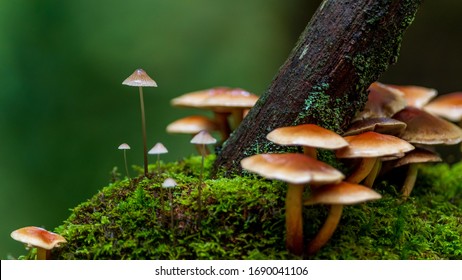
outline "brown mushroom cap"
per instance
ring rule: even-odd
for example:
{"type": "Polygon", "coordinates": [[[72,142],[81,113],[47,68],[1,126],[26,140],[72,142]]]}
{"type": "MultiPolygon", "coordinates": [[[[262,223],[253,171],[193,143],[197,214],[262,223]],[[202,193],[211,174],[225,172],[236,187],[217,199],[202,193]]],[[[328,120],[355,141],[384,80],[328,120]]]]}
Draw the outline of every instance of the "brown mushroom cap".
{"type": "Polygon", "coordinates": [[[122,84],[130,86],[143,87],[157,87],[157,83],[142,69],[137,69],[137,70],[122,82],[122,84]]]}
{"type": "Polygon", "coordinates": [[[314,124],[304,124],[295,126],[278,128],[272,131],[267,135],[267,139],[279,145],[297,145],[308,146],[317,148],[332,149],[338,149],[346,146],[349,144],[341,136],[329,130],[314,124]]]}
{"type": "Polygon", "coordinates": [[[355,120],[367,118],[390,117],[395,113],[400,110],[406,106],[406,101],[403,96],[403,93],[396,89],[387,86],[383,84],[378,82],[373,82],[368,89],[369,91],[368,99],[365,105],[364,110],[359,113],[355,118],[355,120]]]}
{"type": "Polygon", "coordinates": [[[344,137],[349,143],[349,146],[336,151],[336,156],[339,158],[355,158],[359,157],[363,158],[370,157],[379,157],[403,153],[415,149],[412,145],[405,141],[395,136],[382,134],[374,132],[366,132],[362,134],[344,137]]]}
{"type": "Polygon", "coordinates": [[[398,136],[402,134],[405,130],[406,124],[400,121],[391,118],[384,117],[380,118],[370,118],[358,120],[354,122],[350,125],[348,129],[342,136],[348,136],[355,135],[369,131],[373,131],[378,133],[391,135],[398,136]]]}
{"type": "Polygon", "coordinates": [[[167,148],[161,143],[160,142],[156,143],[154,147],[149,150],[148,154],[161,154],[168,153],[168,152],[167,148]]]}
{"type": "Polygon", "coordinates": [[[218,141],[210,135],[207,131],[203,130],[204,131],[201,131],[197,134],[191,139],[190,143],[195,144],[201,144],[205,145],[210,144],[214,144],[218,141]]]}
{"type": "Polygon", "coordinates": [[[209,131],[213,131],[217,129],[216,124],[210,119],[204,116],[195,115],[197,116],[190,116],[179,119],[169,124],[165,130],[169,133],[179,133],[196,134],[203,130],[209,131]]]}
{"type": "Polygon", "coordinates": [[[312,183],[317,184],[324,184],[333,183],[341,181],[344,177],[342,173],[329,165],[315,159],[306,156],[302,154],[292,153],[288,153],[284,154],[259,154],[248,157],[241,160],[241,164],[242,168],[254,173],[256,173],[268,179],[277,179],[286,182],[296,184],[312,183]]]}
{"type": "Polygon", "coordinates": [[[390,162],[392,168],[401,166],[413,163],[437,162],[441,162],[442,160],[440,156],[433,152],[420,148],[416,148],[416,149],[405,154],[405,156],[396,160],[392,162],[390,162]]]}
{"type": "Polygon", "coordinates": [[[19,229],[12,232],[10,236],[15,240],[25,243],[29,247],[37,247],[42,248],[46,250],[50,250],[55,247],[59,247],[61,243],[65,243],[67,242],[64,237],[55,233],[47,231],[45,229],[33,226],[24,227],[19,229]]]}
{"type": "Polygon", "coordinates": [[[462,141],[462,129],[451,123],[445,120],[419,109],[414,107],[407,107],[400,111],[392,117],[406,123],[407,125],[405,132],[401,136],[401,138],[411,143],[416,143],[429,145],[438,144],[442,144],[449,145],[456,144],[462,141]]]}
{"type": "Polygon", "coordinates": [[[424,108],[424,110],[452,121],[462,121],[462,92],[455,92],[440,96],[436,98],[431,102],[427,104],[424,108]]]}
{"type": "Polygon", "coordinates": [[[341,183],[322,186],[321,188],[317,188],[313,190],[309,198],[303,202],[305,205],[324,204],[337,205],[335,204],[348,205],[364,202],[366,201],[380,199],[381,195],[370,188],[360,185],[347,182],[341,182],[341,183]]]}
{"type": "Polygon", "coordinates": [[[407,106],[412,106],[417,108],[421,108],[437,95],[437,91],[436,89],[418,86],[412,85],[393,85],[387,84],[388,87],[394,88],[402,92],[403,96],[406,101],[407,106]]]}
{"type": "Polygon", "coordinates": [[[242,89],[236,88],[218,87],[214,88],[188,93],[173,99],[170,103],[174,106],[182,107],[205,108],[211,109],[223,112],[231,112],[232,109],[239,108],[246,109],[253,107],[259,97],[242,89]]]}

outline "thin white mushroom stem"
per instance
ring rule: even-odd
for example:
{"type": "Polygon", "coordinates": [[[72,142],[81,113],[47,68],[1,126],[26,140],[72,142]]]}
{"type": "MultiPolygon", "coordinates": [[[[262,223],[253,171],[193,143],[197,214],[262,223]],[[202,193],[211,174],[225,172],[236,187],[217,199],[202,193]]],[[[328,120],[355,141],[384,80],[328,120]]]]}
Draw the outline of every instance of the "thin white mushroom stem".
{"type": "Polygon", "coordinates": [[[296,255],[302,255],[304,249],[303,240],[303,221],[302,217],[303,203],[303,198],[304,186],[300,184],[288,184],[288,190],[286,196],[285,206],[286,226],[286,247],[288,251],[296,255]]]}
{"type": "Polygon", "coordinates": [[[205,144],[201,144],[202,148],[201,157],[201,166],[199,179],[198,194],[198,224],[200,227],[201,219],[202,203],[201,194],[202,196],[202,191],[203,173],[204,165],[205,151],[206,147],[205,144]]]}
{"type": "MultiPolygon", "coordinates": [[[[161,188],[160,193],[161,202],[161,206],[162,212],[165,210],[165,206],[164,199],[165,193],[163,188],[161,188]]],[[[159,179],[160,177],[160,154],[157,154],[157,175],[159,179]]]]}
{"type": "Polygon", "coordinates": [[[377,159],[372,169],[362,184],[370,188],[372,188],[375,181],[381,169],[382,165],[382,161],[377,159]]]}
{"type": "Polygon", "coordinates": [[[131,186],[132,186],[132,182],[131,178],[129,174],[127,160],[126,153],[126,149],[123,150],[124,156],[125,168],[127,176],[129,180],[131,186]]]}
{"type": "Polygon", "coordinates": [[[317,152],[316,148],[312,147],[304,146],[303,147],[304,154],[312,158],[317,159],[317,152]]]}
{"type": "Polygon", "coordinates": [[[171,228],[172,236],[175,243],[174,221],[174,216],[173,199],[172,191],[173,190],[169,189],[169,196],[170,206],[171,224],[171,228]]]}
{"type": "Polygon", "coordinates": [[[194,145],[198,153],[200,154],[204,153],[205,157],[206,156],[210,154],[210,152],[207,147],[204,146],[204,149],[201,144],[196,144],[194,145]]]}
{"type": "Polygon", "coordinates": [[[143,141],[144,155],[143,153],[144,159],[144,175],[147,176],[148,172],[148,155],[146,135],[146,123],[145,118],[144,101],[142,88],[140,85],[139,89],[140,103],[141,109],[142,127],[143,141]]]}
{"type": "Polygon", "coordinates": [[[373,168],[375,164],[375,163],[378,159],[375,157],[371,157],[373,158],[362,158],[362,159],[359,165],[356,169],[346,180],[347,181],[351,183],[359,183],[366,178],[373,168]]]}
{"type": "Polygon", "coordinates": [[[331,205],[328,216],[323,226],[318,232],[312,241],[308,244],[307,251],[307,255],[312,255],[318,251],[319,249],[323,247],[332,236],[340,220],[343,209],[343,205],[339,204],[331,205]]]}
{"type": "Polygon", "coordinates": [[[416,163],[412,163],[410,164],[409,165],[407,175],[403,186],[401,192],[403,197],[407,198],[408,197],[409,197],[415,184],[418,172],[418,166],[416,163]]]}

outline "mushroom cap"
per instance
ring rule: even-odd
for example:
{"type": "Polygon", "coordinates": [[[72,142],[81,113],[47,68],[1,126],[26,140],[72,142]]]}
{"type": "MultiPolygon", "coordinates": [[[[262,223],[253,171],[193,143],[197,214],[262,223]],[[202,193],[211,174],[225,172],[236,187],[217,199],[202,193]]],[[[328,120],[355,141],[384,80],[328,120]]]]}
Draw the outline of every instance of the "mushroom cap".
{"type": "Polygon", "coordinates": [[[298,126],[282,127],[278,128],[272,131],[267,135],[267,139],[279,145],[297,145],[328,149],[338,149],[346,146],[349,144],[341,136],[329,130],[314,124],[303,124],[298,126]]]}
{"type": "Polygon", "coordinates": [[[369,118],[358,120],[354,122],[350,125],[348,129],[342,136],[348,136],[355,135],[369,131],[373,131],[378,133],[391,135],[398,136],[402,134],[405,130],[406,124],[400,121],[391,118],[385,117],[380,118],[369,118]]]}
{"type": "Polygon", "coordinates": [[[440,96],[436,98],[425,106],[424,109],[425,110],[436,115],[440,116],[452,121],[462,121],[462,92],[455,92],[440,96]]]}
{"type": "Polygon", "coordinates": [[[349,143],[349,146],[336,151],[336,155],[338,158],[379,157],[400,154],[414,149],[414,147],[406,141],[394,136],[382,134],[374,132],[366,132],[361,134],[344,137],[349,143]]]}
{"type": "Polygon", "coordinates": [[[24,243],[29,247],[37,247],[49,250],[53,249],[55,247],[59,247],[61,243],[67,243],[66,239],[60,235],[46,230],[42,228],[33,226],[24,227],[14,231],[9,235],[15,240],[24,243]]]}
{"type": "Polygon", "coordinates": [[[123,143],[117,147],[119,148],[117,149],[122,150],[129,150],[130,148],[130,146],[128,144],[124,143],[123,143]]]}
{"type": "Polygon", "coordinates": [[[122,82],[122,84],[130,86],[143,87],[157,87],[157,83],[142,69],[137,69],[127,78],[122,82]]]}
{"type": "Polygon", "coordinates": [[[210,144],[214,144],[218,141],[215,138],[210,135],[207,131],[203,130],[198,133],[191,139],[190,143],[195,144],[205,144],[203,145],[210,144]]]}
{"type": "Polygon", "coordinates": [[[162,184],[162,187],[167,188],[171,188],[176,186],[177,184],[177,183],[174,179],[170,178],[166,178],[162,184]]]}
{"type": "Polygon", "coordinates": [[[194,115],[196,116],[190,116],[179,119],[169,124],[165,130],[169,133],[179,133],[196,134],[203,130],[209,131],[213,131],[217,129],[215,122],[208,118],[204,116],[194,115]]]}
{"type": "Polygon", "coordinates": [[[155,146],[148,151],[148,154],[161,154],[168,153],[168,151],[164,145],[161,143],[159,142],[155,144],[155,146]]]}
{"type": "Polygon", "coordinates": [[[396,160],[392,162],[390,162],[392,168],[393,167],[397,167],[413,163],[437,162],[441,162],[442,160],[440,156],[433,152],[420,148],[416,148],[416,149],[405,154],[405,156],[396,160]]]}
{"type": "Polygon", "coordinates": [[[209,89],[197,91],[185,94],[174,99],[170,102],[173,106],[211,109],[215,111],[225,112],[229,112],[237,108],[247,109],[253,107],[258,99],[258,96],[242,89],[238,88],[217,87],[209,89]]]}
{"type": "Polygon", "coordinates": [[[360,185],[347,182],[339,182],[341,183],[323,186],[319,188],[314,189],[308,199],[304,201],[304,205],[325,204],[337,204],[348,205],[355,204],[371,200],[376,200],[381,198],[381,195],[370,188],[360,185]]]}
{"type": "Polygon", "coordinates": [[[378,82],[373,82],[368,89],[369,91],[368,99],[363,110],[355,118],[355,120],[367,118],[390,117],[395,113],[400,110],[406,106],[406,101],[402,92],[398,90],[378,82]]]}
{"type": "Polygon", "coordinates": [[[285,154],[259,154],[248,157],[241,160],[241,164],[242,168],[249,171],[260,175],[263,177],[270,179],[277,179],[286,182],[296,184],[312,183],[317,184],[325,184],[339,182],[344,178],[344,175],[339,171],[327,164],[302,154],[294,153],[287,153],[285,154]]]}
{"type": "Polygon", "coordinates": [[[392,117],[407,124],[406,130],[401,136],[401,138],[411,143],[415,143],[431,145],[436,144],[442,144],[449,145],[456,144],[462,141],[462,129],[455,125],[443,119],[415,107],[407,107],[400,111],[392,117]]]}
{"type": "Polygon", "coordinates": [[[412,106],[417,108],[421,108],[437,95],[437,91],[436,89],[419,86],[411,85],[397,85],[387,84],[385,85],[403,92],[403,96],[406,101],[407,106],[412,106]]]}

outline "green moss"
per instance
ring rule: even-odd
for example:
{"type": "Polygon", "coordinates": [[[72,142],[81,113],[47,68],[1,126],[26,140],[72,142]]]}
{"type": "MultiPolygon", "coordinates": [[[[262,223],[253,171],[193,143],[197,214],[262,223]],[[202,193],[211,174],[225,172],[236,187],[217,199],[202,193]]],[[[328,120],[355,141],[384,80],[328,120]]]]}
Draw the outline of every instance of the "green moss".
{"type": "MultiPolygon", "coordinates": [[[[264,180],[256,176],[213,179],[205,180],[203,189],[204,207],[200,229],[196,224],[197,209],[196,200],[200,157],[191,157],[182,161],[162,165],[162,175],[152,174],[151,178],[136,179],[133,189],[127,180],[117,181],[104,188],[87,201],[72,209],[70,217],[55,230],[67,239],[68,243],[54,252],[54,257],[61,259],[298,259],[285,251],[284,240],[284,200],[286,188],[282,182],[264,180]],[[173,191],[175,227],[174,235],[170,229],[170,209],[167,204],[164,211],[160,210],[159,185],[166,177],[173,177],[179,184],[173,191]]],[[[345,207],[339,227],[330,241],[313,259],[462,259],[462,162],[450,167],[446,164],[430,165],[420,168],[420,175],[411,198],[407,200],[400,199],[397,184],[378,180],[375,187],[384,197],[379,201],[345,207]]],[[[305,234],[306,240],[312,239],[322,224],[327,214],[327,208],[323,206],[304,207],[305,234]]],[[[206,178],[209,172],[215,156],[209,156],[206,161],[206,178]]],[[[33,258],[36,252],[32,250],[25,258],[33,258]]]]}

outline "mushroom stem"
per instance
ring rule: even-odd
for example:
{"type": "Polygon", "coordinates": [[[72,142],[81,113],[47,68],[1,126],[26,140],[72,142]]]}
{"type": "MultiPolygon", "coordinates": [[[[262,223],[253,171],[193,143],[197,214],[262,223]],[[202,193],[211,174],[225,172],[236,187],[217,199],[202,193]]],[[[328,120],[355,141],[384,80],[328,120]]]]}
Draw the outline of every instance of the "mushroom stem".
{"type": "MultiPolygon", "coordinates": [[[[162,187],[160,191],[161,207],[163,213],[165,210],[164,196],[165,196],[163,188],[162,187]]],[[[160,154],[157,154],[157,175],[159,179],[160,177],[160,154]]]]}
{"type": "Polygon", "coordinates": [[[46,260],[50,259],[50,251],[43,248],[37,247],[37,260],[46,260]]]}
{"type": "Polygon", "coordinates": [[[199,181],[198,192],[198,226],[200,226],[201,222],[202,201],[201,198],[202,190],[203,172],[204,166],[205,148],[206,150],[205,144],[202,144],[202,150],[201,154],[202,156],[201,161],[201,165],[199,181]]]}
{"type": "Polygon", "coordinates": [[[239,109],[236,109],[232,111],[232,115],[234,123],[233,124],[233,129],[235,130],[239,126],[243,119],[243,110],[239,109]]]}
{"type": "Polygon", "coordinates": [[[148,172],[148,155],[146,135],[146,123],[145,119],[144,102],[142,87],[140,85],[139,89],[140,101],[141,110],[142,126],[143,139],[144,157],[144,175],[147,176],[148,172]]]}
{"type": "Polygon", "coordinates": [[[286,214],[286,247],[288,251],[296,255],[302,255],[303,251],[303,227],[302,214],[303,204],[302,202],[303,198],[304,186],[299,184],[288,184],[288,189],[286,197],[285,208],[286,214]]]}
{"type": "Polygon", "coordinates": [[[304,146],[303,147],[304,154],[312,158],[317,159],[317,152],[316,148],[312,147],[304,146]]]}
{"type": "Polygon", "coordinates": [[[314,238],[309,244],[307,250],[308,255],[312,255],[315,253],[326,244],[333,234],[340,220],[343,209],[343,205],[339,204],[335,204],[331,206],[331,207],[327,218],[323,226],[318,232],[314,238]]]}
{"type": "Polygon", "coordinates": [[[363,158],[360,163],[356,170],[345,180],[352,183],[358,183],[365,179],[369,173],[370,173],[374,166],[377,160],[376,156],[371,158],[363,158]]]}
{"type": "Polygon", "coordinates": [[[214,112],[214,117],[220,131],[221,137],[222,142],[223,142],[228,139],[231,133],[231,129],[228,121],[228,117],[229,113],[223,112],[214,112]]]}
{"type": "Polygon", "coordinates": [[[372,169],[362,184],[370,188],[372,188],[375,180],[377,177],[381,169],[382,165],[382,161],[377,159],[372,169]]]}
{"type": "Polygon", "coordinates": [[[174,216],[173,201],[173,197],[171,189],[169,189],[169,193],[170,207],[171,222],[171,226],[172,236],[175,243],[175,239],[174,224],[174,216]]]}
{"type": "Polygon", "coordinates": [[[202,154],[202,151],[206,157],[208,154],[209,156],[210,152],[207,148],[207,147],[204,146],[204,148],[202,148],[202,145],[198,144],[196,144],[194,145],[196,149],[199,154],[202,154]]]}
{"type": "Polygon", "coordinates": [[[130,183],[130,186],[132,186],[132,182],[128,171],[128,167],[126,155],[126,151],[124,148],[123,152],[124,154],[124,158],[126,173],[130,183]]]}
{"type": "Polygon", "coordinates": [[[415,184],[418,172],[417,164],[415,163],[410,163],[409,166],[406,178],[401,192],[403,197],[407,198],[408,197],[409,197],[415,184]]]}

